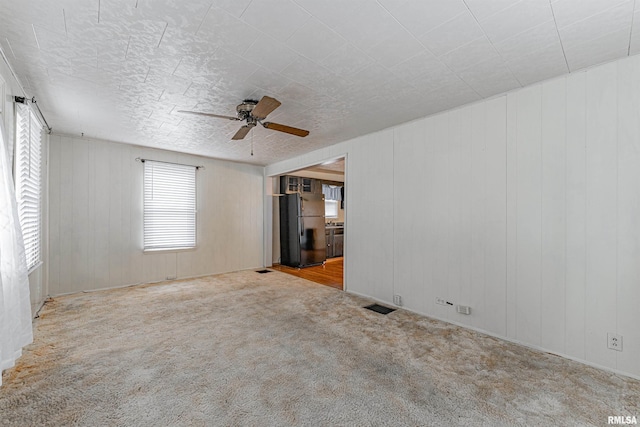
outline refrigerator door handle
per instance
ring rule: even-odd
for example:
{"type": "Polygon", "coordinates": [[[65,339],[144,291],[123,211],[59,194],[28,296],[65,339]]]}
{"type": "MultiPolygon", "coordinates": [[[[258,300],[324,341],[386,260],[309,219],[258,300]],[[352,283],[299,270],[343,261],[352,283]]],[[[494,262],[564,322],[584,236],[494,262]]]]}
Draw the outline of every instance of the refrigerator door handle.
{"type": "Polygon", "coordinates": [[[300,235],[303,236],[304,236],[304,217],[300,217],[301,224],[301,228],[300,235]]]}

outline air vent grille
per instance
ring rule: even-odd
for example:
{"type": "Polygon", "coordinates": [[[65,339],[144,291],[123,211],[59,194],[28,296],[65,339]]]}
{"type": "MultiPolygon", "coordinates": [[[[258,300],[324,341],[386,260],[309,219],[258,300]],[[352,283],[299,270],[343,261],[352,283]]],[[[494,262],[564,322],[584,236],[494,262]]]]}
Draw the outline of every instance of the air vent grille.
{"type": "Polygon", "coordinates": [[[373,304],[371,305],[363,307],[365,308],[381,314],[385,315],[395,311],[395,309],[377,304],[373,304]]]}

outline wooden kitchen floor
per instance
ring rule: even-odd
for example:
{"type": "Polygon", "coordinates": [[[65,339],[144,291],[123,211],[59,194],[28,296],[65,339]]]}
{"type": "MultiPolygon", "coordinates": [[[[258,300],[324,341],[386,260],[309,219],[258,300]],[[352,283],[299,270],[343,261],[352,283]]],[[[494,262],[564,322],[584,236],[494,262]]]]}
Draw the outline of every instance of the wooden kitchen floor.
{"type": "Polygon", "coordinates": [[[328,259],[324,265],[302,268],[301,269],[285,266],[278,264],[273,265],[273,269],[331,287],[342,290],[343,288],[343,257],[334,258],[328,259]]]}

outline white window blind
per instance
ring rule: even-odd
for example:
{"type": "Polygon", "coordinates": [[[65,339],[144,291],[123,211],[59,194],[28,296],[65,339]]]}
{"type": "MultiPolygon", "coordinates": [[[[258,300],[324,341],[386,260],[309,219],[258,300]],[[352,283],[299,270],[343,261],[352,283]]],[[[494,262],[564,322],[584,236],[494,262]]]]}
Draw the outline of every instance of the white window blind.
{"type": "Polygon", "coordinates": [[[196,244],[196,167],[192,166],[144,160],[144,250],[162,250],[194,248],[196,244]]]}
{"type": "Polygon", "coordinates": [[[328,218],[338,218],[338,201],[334,200],[325,200],[325,217],[328,218]]]}
{"type": "Polygon", "coordinates": [[[37,266],[41,258],[41,177],[42,173],[41,152],[43,128],[31,110],[25,105],[16,104],[16,137],[15,176],[16,194],[20,224],[22,229],[27,263],[27,267],[30,271],[37,266]]]}

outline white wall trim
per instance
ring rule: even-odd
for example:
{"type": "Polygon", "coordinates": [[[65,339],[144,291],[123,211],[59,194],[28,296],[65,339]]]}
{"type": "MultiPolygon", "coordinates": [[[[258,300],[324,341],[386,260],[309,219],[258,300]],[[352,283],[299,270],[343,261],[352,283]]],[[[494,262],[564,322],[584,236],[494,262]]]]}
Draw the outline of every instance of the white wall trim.
{"type": "Polygon", "coordinates": [[[213,277],[222,275],[242,272],[247,271],[254,271],[262,267],[255,267],[234,271],[190,276],[172,280],[162,280],[147,282],[143,282],[112,287],[108,287],[93,289],[61,293],[49,296],[52,298],[61,297],[86,293],[102,292],[107,291],[142,286],[174,283],[179,283],[184,281],[208,277],[213,277]]]}

